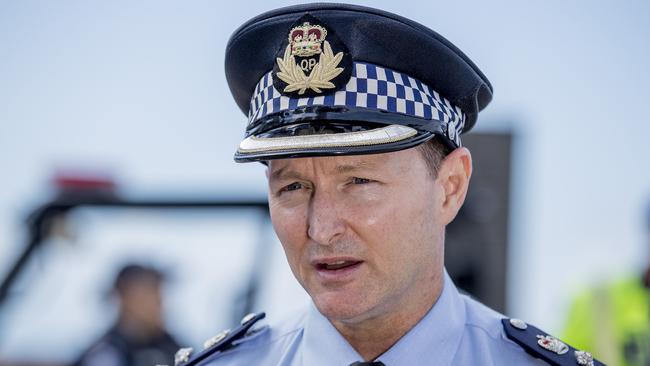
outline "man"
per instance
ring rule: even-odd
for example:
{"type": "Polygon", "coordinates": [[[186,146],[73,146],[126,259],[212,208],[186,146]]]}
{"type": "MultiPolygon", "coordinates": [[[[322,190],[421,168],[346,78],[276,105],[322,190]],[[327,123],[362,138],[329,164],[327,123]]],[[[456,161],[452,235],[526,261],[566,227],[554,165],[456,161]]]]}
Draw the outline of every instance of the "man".
{"type": "Polygon", "coordinates": [[[75,364],[81,366],[146,366],[169,363],[172,359],[173,354],[178,348],[177,343],[171,335],[166,332],[163,321],[161,291],[161,285],[164,275],[156,269],[136,264],[128,264],[121,269],[116,277],[113,288],[113,293],[117,298],[119,305],[118,318],[114,326],[85,352],[75,364]]]}
{"type": "Polygon", "coordinates": [[[183,348],[177,355],[177,364],[244,365],[478,365],[563,364],[595,365],[590,354],[575,349],[521,321],[507,319],[466,296],[460,295],[443,267],[445,230],[463,204],[472,170],[471,152],[461,146],[459,135],[474,126],[479,111],[492,100],[492,86],[478,68],[457,48],[432,30],[396,15],[369,8],[337,4],[314,4],[283,8],[256,17],[239,28],[228,41],[225,73],[235,100],[249,119],[244,139],[234,157],[237,162],[259,161],[268,165],[269,203],[271,218],[294,275],[313,300],[313,306],[291,322],[250,330],[262,314],[245,317],[241,327],[208,340],[205,350],[197,354],[183,348]]]}

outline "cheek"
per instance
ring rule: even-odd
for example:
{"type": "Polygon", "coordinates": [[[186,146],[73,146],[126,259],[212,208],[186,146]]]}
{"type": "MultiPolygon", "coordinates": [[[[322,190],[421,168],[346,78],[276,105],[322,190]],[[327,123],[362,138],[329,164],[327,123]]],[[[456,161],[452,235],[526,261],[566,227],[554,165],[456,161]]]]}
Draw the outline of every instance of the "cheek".
{"type": "Polygon", "coordinates": [[[345,196],[345,208],[347,221],[353,226],[370,228],[373,230],[380,230],[384,228],[386,221],[390,219],[392,207],[390,202],[386,199],[387,195],[386,191],[380,190],[373,190],[369,189],[362,194],[345,196]]]}
{"type": "Polygon", "coordinates": [[[372,196],[365,196],[363,200],[359,200],[356,202],[349,200],[350,203],[354,202],[351,211],[350,223],[365,231],[367,235],[374,232],[373,236],[384,237],[390,236],[392,233],[407,229],[414,223],[413,218],[417,216],[419,209],[417,205],[423,204],[404,195],[400,195],[399,192],[388,191],[380,195],[372,196]]]}
{"type": "Polygon", "coordinates": [[[302,210],[295,207],[290,209],[276,206],[270,206],[270,212],[272,224],[285,252],[288,262],[294,271],[296,266],[299,262],[307,242],[306,213],[302,210]]]}
{"type": "Polygon", "coordinates": [[[356,232],[368,246],[380,268],[392,268],[396,266],[403,266],[404,262],[426,260],[430,259],[431,250],[434,246],[434,230],[435,232],[434,207],[431,196],[425,198],[421,195],[401,194],[397,192],[383,195],[381,199],[368,201],[355,209],[350,221],[356,232]]]}
{"type": "Polygon", "coordinates": [[[400,249],[400,242],[403,238],[400,233],[404,217],[400,205],[384,198],[375,200],[368,200],[355,206],[348,220],[349,227],[352,228],[359,240],[364,243],[369,255],[370,264],[377,267],[375,268],[382,272],[391,267],[396,255],[399,255],[400,249]]]}

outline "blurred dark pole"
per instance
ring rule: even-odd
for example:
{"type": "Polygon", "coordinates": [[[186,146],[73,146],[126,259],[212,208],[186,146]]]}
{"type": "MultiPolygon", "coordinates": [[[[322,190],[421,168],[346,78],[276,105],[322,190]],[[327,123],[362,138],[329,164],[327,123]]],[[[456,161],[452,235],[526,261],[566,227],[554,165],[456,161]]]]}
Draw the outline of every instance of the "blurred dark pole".
{"type": "Polygon", "coordinates": [[[458,287],[492,308],[503,313],[507,312],[506,305],[506,286],[510,195],[512,134],[504,133],[471,133],[463,137],[463,143],[472,153],[474,170],[465,203],[455,219],[447,228],[445,248],[445,265],[458,287]]]}

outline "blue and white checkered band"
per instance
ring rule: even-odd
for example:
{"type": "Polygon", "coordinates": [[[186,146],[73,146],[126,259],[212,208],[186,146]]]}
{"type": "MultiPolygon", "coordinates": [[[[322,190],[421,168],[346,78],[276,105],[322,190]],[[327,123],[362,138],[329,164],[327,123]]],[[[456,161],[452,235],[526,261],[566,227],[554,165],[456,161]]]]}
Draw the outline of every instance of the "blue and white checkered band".
{"type": "Polygon", "coordinates": [[[460,146],[460,134],[463,129],[465,121],[464,113],[428,86],[408,75],[369,63],[355,62],[351,77],[344,89],[325,95],[313,97],[294,98],[283,95],[273,87],[272,72],[267,73],[257,84],[250,103],[249,120],[249,125],[259,119],[271,114],[304,106],[343,106],[374,109],[416,117],[426,120],[436,120],[441,121],[448,138],[460,146]]]}

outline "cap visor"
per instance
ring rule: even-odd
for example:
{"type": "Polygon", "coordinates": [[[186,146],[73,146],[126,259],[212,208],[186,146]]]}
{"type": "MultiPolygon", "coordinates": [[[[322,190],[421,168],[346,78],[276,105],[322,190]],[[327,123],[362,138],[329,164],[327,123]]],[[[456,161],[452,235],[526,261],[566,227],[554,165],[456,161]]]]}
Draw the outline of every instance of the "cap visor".
{"type": "Polygon", "coordinates": [[[420,144],[435,136],[430,132],[423,132],[407,126],[397,125],[391,125],[371,130],[350,132],[288,136],[268,137],[251,136],[242,142],[233,159],[238,163],[251,162],[264,162],[269,160],[291,158],[329,156],[372,154],[384,153],[406,149],[420,144]]]}

